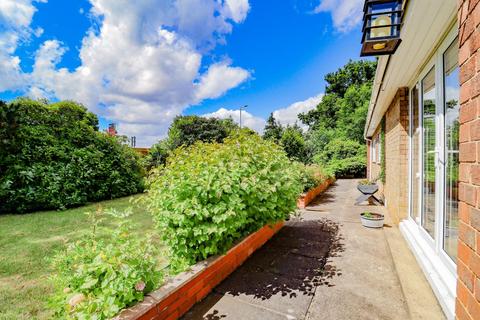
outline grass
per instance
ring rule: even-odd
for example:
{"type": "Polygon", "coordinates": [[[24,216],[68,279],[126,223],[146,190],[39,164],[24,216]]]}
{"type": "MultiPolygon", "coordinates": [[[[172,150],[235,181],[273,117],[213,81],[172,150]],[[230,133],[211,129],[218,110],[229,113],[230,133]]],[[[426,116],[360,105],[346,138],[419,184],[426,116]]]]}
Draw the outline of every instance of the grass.
{"type": "MultiPolygon", "coordinates": [[[[154,230],[152,218],[139,204],[130,203],[140,195],[129,197],[98,203],[64,211],[50,211],[21,215],[0,215],[0,320],[21,319],[50,319],[50,314],[47,307],[47,301],[53,290],[47,279],[52,272],[48,258],[52,257],[55,252],[64,248],[67,242],[79,239],[91,229],[87,217],[84,213],[95,210],[99,203],[104,209],[114,208],[120,211],[132,206],[133,212],[132,219],[138,226],[138,236],[154,230]]],[[[103,225],[113,225],[113,222],[106,221],[103,225]]]]}

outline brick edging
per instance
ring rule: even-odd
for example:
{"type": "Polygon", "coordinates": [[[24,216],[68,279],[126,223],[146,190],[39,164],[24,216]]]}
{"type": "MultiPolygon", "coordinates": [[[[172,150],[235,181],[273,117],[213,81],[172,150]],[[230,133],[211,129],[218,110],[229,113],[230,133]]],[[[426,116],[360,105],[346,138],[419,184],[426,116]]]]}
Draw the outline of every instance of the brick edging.
{"type": "Polygon", "coordinates": [[[256,232],[248,236],[242,241],[229,250],[226,254],[210,258],[191,267],[191,269],[176,276],[171,279],[164,284],[157,290],[147,295],[144,300],[133,307],[123,311],[114,319],[119,320],[164,320],[177,319],[183,315],[196,303],[200,301],[204,298],[222,281],[244,262],[248,257],[265,243],[284,226],[284,222],[279,222],[271,226],[267,225],[263,227],[256,232]]]}
{"type": "Polygon", "coordinates": [[[316,197],[327,189],[335,180],[336,179],[330,178],[315,188],[310,190],[299,198],[297,202],[297,207],[301,209],[305,209],[308,204],[312,202],[316,197]]]}

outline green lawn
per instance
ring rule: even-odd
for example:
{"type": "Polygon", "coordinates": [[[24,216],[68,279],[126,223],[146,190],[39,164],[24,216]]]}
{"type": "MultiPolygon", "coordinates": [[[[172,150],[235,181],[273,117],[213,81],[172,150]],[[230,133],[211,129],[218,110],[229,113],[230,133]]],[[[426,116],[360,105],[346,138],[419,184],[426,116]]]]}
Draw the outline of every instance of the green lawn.
{"type": "MultiPolygon", "coordinates": [[[[154,229],[151,217],[141,206],[130,203],[130,200],[139,198],[140,195],[108,201],[64,211],[57,211],[39,212],[22,215],[0,215],[0,320],[23,319],[48,319],[50,315],[47,308],[47,297],[52,293],[52,289],[47,280],[52,271],[49,266],[48,258],[52,256],[58,250],[65,247],[66,241],[80,239],[89,229],[89,224],[85,212],[96,210],[96,205],[101,204],[104,209],[113,208],[120,210],[130,207],[134,208],[132,218],[138,225],[138,232],[139,236],[154,229]]],[[[103,224],[112,224],[110,221],[103,224]]]]}

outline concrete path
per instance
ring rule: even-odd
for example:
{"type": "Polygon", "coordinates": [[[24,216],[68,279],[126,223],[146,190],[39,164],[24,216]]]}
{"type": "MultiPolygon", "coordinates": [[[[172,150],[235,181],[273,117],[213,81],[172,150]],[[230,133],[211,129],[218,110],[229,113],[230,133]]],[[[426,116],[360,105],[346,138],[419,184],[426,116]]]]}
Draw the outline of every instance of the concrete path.
{"type": "Polygon", "coordinates": [[[206,298],[185,315],[183,319],[263,319],[307,319],[311,320],[328,319],[336,320],[347,319],[445,319],[425,279],[396,227],[390,226],[387,215],[387,227],[379,230],[363,228],[360,223],[359,215],[363,210],[385,213],[383,207],[354,206],[357,180],[340,180],[310,206],[301,212],[299,218],[293,219],[270,241],[259,250],[206,298]],[[401,270],[402,275],[397,274],[397,269],[401,270]]]}

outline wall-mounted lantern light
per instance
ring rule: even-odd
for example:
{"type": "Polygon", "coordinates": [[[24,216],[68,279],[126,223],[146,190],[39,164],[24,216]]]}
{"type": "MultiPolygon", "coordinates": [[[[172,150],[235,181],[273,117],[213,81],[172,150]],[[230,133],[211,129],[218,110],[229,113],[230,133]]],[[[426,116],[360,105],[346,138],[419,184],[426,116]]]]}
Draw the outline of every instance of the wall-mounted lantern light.
{"type": "Polygon", "coordinates": [[[400,37],[400,33],[403,15],[402,4],[403,0],[366,0],[364,8],[364,19],[361,56],[372,56],[389,55],[394,54],[401,41],[400,37]]]}

